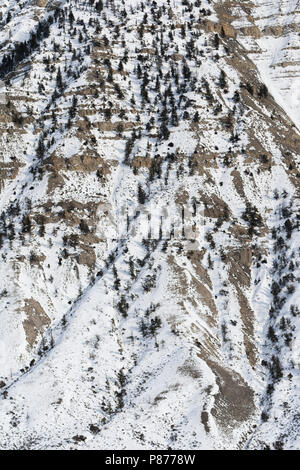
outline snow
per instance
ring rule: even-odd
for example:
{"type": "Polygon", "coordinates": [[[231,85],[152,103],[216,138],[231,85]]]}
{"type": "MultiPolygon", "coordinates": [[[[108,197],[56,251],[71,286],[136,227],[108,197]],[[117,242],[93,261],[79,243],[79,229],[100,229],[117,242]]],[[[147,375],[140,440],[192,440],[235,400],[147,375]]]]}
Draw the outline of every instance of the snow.
{"type": "MultiPolygon", "coordinates": [[[[300,58],[299,39],[296,26],[299,21],[300,14],[297,8],[298,4],[297,0],[291,0],[285,1],[279,0],[272,2],[265,0],[254,2],[254,24],[258,26],[262,32],[262,37],[254,39],[240,35],[239,39],[246,48],[251,53],[251,57],[258,68],[263,82],[267,85],[270,91],[278,103],[290,117],[296,126],[300,129],[300,115],[299,111],[300,107],[300,86],[299,63],[300,58]],[[279,36],[266,32],[269,27],[283,28],[279,36]]],[[[244,13],[239,10],[241,17],[233,23],[235,27],[241,27],[250,25],[244,13]]]]}
{"type": "MultiPolygon", "coordinates": [[[[227,449],[275,447],[281,439],[288,450],[299,446],[296,417],[299,404],[299,322],[292,309],[299,304],[299,280],[296,184],[286,156],[289,151],[295,167],[299,161],[296,153],[285,139],[300,136],[279,106],[298,124],[298,77],[278,76],[278,64],[287,59],[296,60],[292,51],[285,53],[289,37],[250,40],[238,35],[258,69],[251,69],[247,54],[235,53],[246,70],[235,68],[222,40],[217,53],[212,44],[213,34],[198,29],[199,6],[190,10],[180,1],[160,2],[165,54],[163,61],[140,51],[160,45],[160,29],[153,35],[146,28],[142,39],[136,29],[147,12],[149,23],[156,22],[150,5],[134,0],[126,1],[127,19],[120,16],[125,4],[116,0],[99,15],[87,2],[65,1],[66,14],[51,25],[50,35],[31,56],[30,68],[25,74],[20,63],[19,76],[4,87],[16,110],[27,119],[22,127],[11,121],[1,123],[1,165],[19,162],[15,177],[3,179],[0,204],[7,228],[13,223],[16,236],[4,237],[0,266],[0,353],[2,390],[0,412],[0,448],[67,449],[227,449]],[[276,101],[270,102],[248,94],[237,104],[233,98],[244,80],[246,73],[266,84],[276,101]],[[272,379],[269,365],[273,355],[280,357],[283,375],[270,398],[267,391],[272,379]],[[182,235],[181,208],[189,215],[188,223],[197,228],[197,248],[182,235]],[[250,237],[245,215],[249,202],[263,220],[250,237]],[[280,283],[285,300],[274,316],[269,313],[275,301],[271,290],[273,281],[280,283]],[[164,97],[172,87],[167,100],[169,139],[159,138],[164,97]],[[40,316],[24,308],[25,300],[34,299],[47,317],[48,325],[39,325],[40,316]],[[60,96],[53,98],[59,66],[65,86],[60,96]],[[142,102],[141,87],[145,70],[148,75],[148,101],[142,102]],[[32,345],[26,335],[26,320],[38,329],[32,345]],[[134,128],[136,133],[128,163],[125,159],[125,148],[134,128]],[[181,53],[191,73],[189,81],[183,77],[183,60],[171,58],[181,53]],[[160,175],[148,176],[152,161],[161,161],[160,175]],[[172,98],[178,115],[178,126],[170,123],[172,98]],[[73,96],[78,100],[75,116],[68,126],[73,96]],[[274,345],[269,338],[269,326],[274,327],[279,340],[274,345]],[[77,33],[72,32],[68,12],[72,6],[77,33]],[[184,32],[170,25],[180,22],[193,25],[184,32]],[[31,233],[24,232],[24,214],[32,221],[31,233]],[[291,219],[294,225],[291,238],[287,238],[286,219],[291,219]],[[38,156],[36,150],[41,137],[45,147],[44,157],[38,156]],[[206,79],[214,100],[208,101],[202,79],[206,79]],[[223,123],[230,111],[234,116],[231,130],[223,123]],[[109,69],[102,59],[109,56],[113,80],[108,84],[109,69]],[[137,196],[139,184],[146,194],[142,207],[137,196]],[[219,80],[221,69],[225,72],[226,86],[221,90],[219,80]],[[121,74],[118,68],[126,48],[128,55],[121,74]],[[290,330],[281,330],[282,316],[290,323],[290,330]],[[163,237],[159,239],[161,216],[165,212],[163,237]],[[195,59],[186,46],[194,38],[195,59]],[[100,40],[107,36],[111,44],[103,50],[100,40]],[[272,122],[273,107],[283,121],[272,122]],[[261,154],[271,155],[267,165],[260,162],[261,154]],[[165,243],[173,221],[174,238],[165,243]],[[40,216],[44,216],[45,234],[41,236],[40,216]],[[156,77],[160,75],[160,92],[155,91],[156,77]],[[290,346],[284,335],[289,331],[293,334],[290,346]],[[137,78],[137,63],[142,66],[142,78],[137,78]],[[125,98],[120,98],[113,85],[117,84],[125,98]],[[268,413],[268,422],[262,421],[261,411],[268,413]],[[200,116],[198,124],[192,122],[197,110],[200,116]],[[285,243],[278,252],[279,236],[285,243]],[[122,121],[122,133],[115,127],[122,121]],[[289,261],[294,260],[294,270],[290,269],[289,261]],[[62,49],[54,51],[54,41],[62,49]],[[229,212],[223,216],[223,203],[229,212]],[[282,209],[292,212],[286,218],[282,209]],[[18,200],[20,212],[13,207],[18,200]],[[110,108],[111,119],[104,113],[110,108]],[[254,47],[264,52],[254,54],[254,47]],[[196,201],[197,215],[192,213],[196,201]]],[[[11,44],[26,39],[36,24],[35,14],[48,15],[49,11],[35,6],[31,1],[21,3],[10,1],[0,7],[4,17],[10,10],[14,17],[0,32],[1,54],[8,51],[7,37],[11,36],[11,44]]],[[[260,26],[272,24],[280,3],[287,22],[297,6],[292,2],[264,2],[264,10],[258,8],[255,20],[260,26]]],[[[200,7],[211,11],[208,20],[218,22],[212,2],[202,0],[200,7]]],[[[246,25],[245,16],[234,25],[246,25]]]]}

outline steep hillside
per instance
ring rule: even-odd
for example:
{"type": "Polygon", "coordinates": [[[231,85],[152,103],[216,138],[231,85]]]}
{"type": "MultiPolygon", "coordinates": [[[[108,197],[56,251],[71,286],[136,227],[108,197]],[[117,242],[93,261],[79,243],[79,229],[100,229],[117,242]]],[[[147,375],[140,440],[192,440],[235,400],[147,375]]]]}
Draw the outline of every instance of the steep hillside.
{"type": "MultiPolygon", "coordinates": [[[[290,80],[279,72],[279,60],[272,74],[265,72],[271,50],[266,29],[273,23],[264,19],[256,1],[251,4],[205,0],[141,2],[137,0],[77,1],[9,1],[0,5],[0,77],[2,81],[0,107],[0,247],[0,363],[0,440],[2,449],[227,449],[293,449],[299,447],[299,257],[299,157],[300,139],[292,101],[281,108],[281,79],[291,95],[300,70],[294,55],[290,80]],[[256,43],[261,53],[254,52],[252,29],[265,32],[256,43]]],[[[273,17],[276,24],[298,14],[296,3],[277,1],[285,11],[273,17]]],[[[291,21],[277,38],[298,34],[291,21]]],[[[281,42],[276,53],[282,53],[281,42]]]]}
{"type": "Polygon", "coordinates": [[[255,0],[251,2],[239,1],[229,1],[225,0],[215,2],[216,9],[221,17],[234,28],[239,41],[243,44],[249,53],[249,56],[257,66],[264,80],[268,82],[269,87],[276,100],[292,118],[295,124],[300,128],[299,108],[300,102],[300,74],[299,70],[300,62],[300,43],[299,39],[300,31],[300,0],[255,0]]]}

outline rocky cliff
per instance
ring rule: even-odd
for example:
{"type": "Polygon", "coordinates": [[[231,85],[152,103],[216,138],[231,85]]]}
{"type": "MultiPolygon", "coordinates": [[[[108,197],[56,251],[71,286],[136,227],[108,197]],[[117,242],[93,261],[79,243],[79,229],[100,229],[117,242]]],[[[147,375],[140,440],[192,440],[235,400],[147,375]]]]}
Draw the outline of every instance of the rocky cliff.
{"type": "Polygon", "coordinates": [[[0,432],[2,448],[35,449],[141,449],[296,449],[299,432],[299,308],[299,137],[296,103],[299,83],[297,1],[253,2],[192,0],[147,2],[114,0],[102,1],[7,1],[0,6],[1,29],[0,102],[0,254],[0,385],[1,389],[0,432]]]}

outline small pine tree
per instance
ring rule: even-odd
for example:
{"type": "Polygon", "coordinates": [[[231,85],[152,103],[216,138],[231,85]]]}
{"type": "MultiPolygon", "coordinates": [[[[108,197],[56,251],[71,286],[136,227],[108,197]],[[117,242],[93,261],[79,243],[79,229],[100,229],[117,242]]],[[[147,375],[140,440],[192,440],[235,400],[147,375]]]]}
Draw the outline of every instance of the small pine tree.
{"type": "Polygon", "coordinates": [[[61,70],[59,66],[56,79],[56,83],[59,90],[60,91],[62,91],[63,87],[63,84],[61,70]]]}
{"type": "Polygon", "coordinates": [[[218,51],[219,47],[219,43],[220,41],[219,36],[216,32],[214,36],[213,44],[216,50],[217,49],[218,51]]]}
{"type": "Polygon", "coordinates": [[[39,141],[37,149],[37,153],[38,157],[42,159],[44,155],[45,151],[45,148],[42,138],[40,138],[39,141]]]}
{"type": "Polygon", "coordinates": [[[199,113],[198,111],[197,111],[194,116],[193,121],[195,123],[199,123],[200,118],[199,113]]]}
{"type": "Polygon", "coordinates": [[[144,204],[146,200],[146,194],[141,185],[140,183],[138,186],[138,200],[139,204],[144,204]]]}
{"type": "Polygon", "coordinates": [[[224,89],[226,86],[226,76],[224,71],[222,70],[221,69],[219,80],[219,84],[220,88],[224,89]]]}

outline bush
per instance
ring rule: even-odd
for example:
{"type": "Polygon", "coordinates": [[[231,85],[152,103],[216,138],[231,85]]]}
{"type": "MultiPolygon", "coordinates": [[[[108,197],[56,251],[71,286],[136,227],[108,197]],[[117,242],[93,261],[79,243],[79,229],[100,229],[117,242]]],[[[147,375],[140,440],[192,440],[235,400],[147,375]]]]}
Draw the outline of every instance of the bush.
{"type": "Polygon", "coordinates": [[[128,313],[129,304],[128,304],[124,295],[122,295],[118,303],[117,302],[117,307],[119,311],[125,319],[128,315],[127,311],[128,313]]]}
{"type": "Polygon", "coordinates": [[[270,371],[273,378],[274,379],[277,381],[281,378],[283,377],[281,362],[277,356],[273,355],[272,358],[272,362],[270,366],[270,371]]]}
{"type": "Polygon", "coordinates": [[[144,204],[146,200],[146,194],[141,185],[140,183],[138,186],[138,200],[139,204],[144,204]]]}
{"type": "Polygon", "coordinates": [[[278,340],[273,327],[271,326],[269,326],[268,333],[268,335],[267,335],[269,339],[273,342],[277,342],[278,340]]]}
{"type": "Polygon", "coordinates": [[[150,290],[156,286],[156,275],[154,274],[152,275],[147,275],[145,279],[143,284],[143,288],[145,292],[149,292],[150,290]]]}

